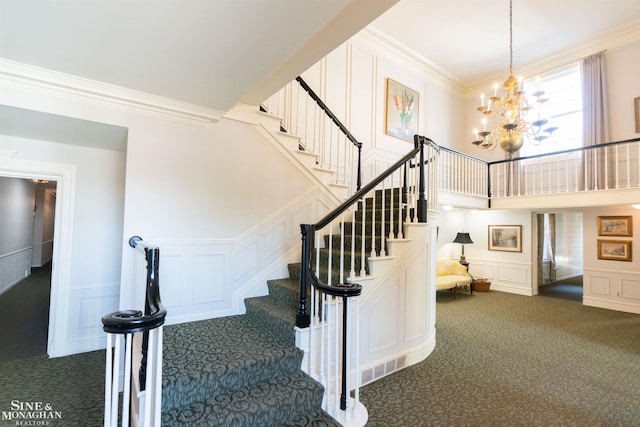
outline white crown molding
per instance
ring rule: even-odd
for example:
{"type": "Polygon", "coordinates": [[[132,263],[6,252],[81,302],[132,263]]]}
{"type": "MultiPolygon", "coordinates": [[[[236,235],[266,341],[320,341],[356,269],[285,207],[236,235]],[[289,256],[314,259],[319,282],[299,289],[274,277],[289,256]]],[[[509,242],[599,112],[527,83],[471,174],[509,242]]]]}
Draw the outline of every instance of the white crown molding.
{"type": "Polygon", "coordinates": [[[87,101],[114,104],[124,107],[132,111],[167,119],[177,120],[181,122],[205,124],[219,121],[226,112],[203,107],[124,88],[117,86],[45,69],[0,58],[0,87],[11,87],[26,88],[39,92],[52,93],[62,97],[81,97],[87,101]]]}
{"type": "Polygon", "coordinates": [[[368,26],[355,35],[352,40],[361,40],[370,46],[375,51],[379,51],[381,47],[390,56],[394,56],[409,62],[413,65],[418,65],[428,77],[426,78],[429,80],[451,90],[456,95],[463,96],[466,92],[464,83],[449,72],[390,36],[376,28],[372,26],[368,26]]]}

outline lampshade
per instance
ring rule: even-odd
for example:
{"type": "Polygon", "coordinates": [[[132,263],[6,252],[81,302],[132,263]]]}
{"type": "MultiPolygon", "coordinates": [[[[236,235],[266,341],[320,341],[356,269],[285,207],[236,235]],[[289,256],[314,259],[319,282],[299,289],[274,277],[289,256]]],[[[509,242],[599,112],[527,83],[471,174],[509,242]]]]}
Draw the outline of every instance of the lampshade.
{"type": "Polygon", "coordinates": [[[473,242],[469,235],[469,233],[464,233],[458,232],[453,242],[454,243],[468,244],[472,244],[473,242]]]}

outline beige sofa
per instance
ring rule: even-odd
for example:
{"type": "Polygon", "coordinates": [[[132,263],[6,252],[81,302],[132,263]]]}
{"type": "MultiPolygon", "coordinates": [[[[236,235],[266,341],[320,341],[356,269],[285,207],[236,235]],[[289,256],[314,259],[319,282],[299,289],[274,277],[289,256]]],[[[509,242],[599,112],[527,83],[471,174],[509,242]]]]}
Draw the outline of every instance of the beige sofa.
{"type": "Polygon", "coordinates": [[[458,288],[469,286],[471,294],[473,294],[473,277],[468,272],[466,268],[456,260],[436,260],[436,290],[453,290],[455,300],[458,288]]]}

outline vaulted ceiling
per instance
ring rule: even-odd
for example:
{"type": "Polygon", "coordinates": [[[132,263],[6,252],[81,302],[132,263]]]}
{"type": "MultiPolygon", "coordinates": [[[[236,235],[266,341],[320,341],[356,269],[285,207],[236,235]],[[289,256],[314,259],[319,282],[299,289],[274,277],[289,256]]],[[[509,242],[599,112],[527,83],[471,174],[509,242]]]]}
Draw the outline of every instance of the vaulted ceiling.
{"type": "MultiPolygon", "coordinates": [[[[224,113],[239,101],[260,102],[374,20],[369,29],[395,41],[424,59],[462,87],[468,87],[508,68],[509,4],[507,0],[305,0],[153,0],[64,0],[0,0],[0,62],[25,64],[162,97],[224,113]]],[[[595,42],[640,27],[640,0],[514,0],[514,62],[516,66],[560,56],[576,46],[595,42]]]]}

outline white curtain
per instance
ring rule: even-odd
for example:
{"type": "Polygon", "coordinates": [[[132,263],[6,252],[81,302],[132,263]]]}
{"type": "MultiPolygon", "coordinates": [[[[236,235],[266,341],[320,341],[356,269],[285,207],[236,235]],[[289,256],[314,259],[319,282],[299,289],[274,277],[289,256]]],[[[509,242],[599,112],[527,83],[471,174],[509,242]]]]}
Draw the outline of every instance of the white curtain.
{"type": "MultiPolygon", "coordinates": [[[[583,59],[581,64],[583,111],[583,146],[590,146],[610,142],[607,108],[607,100],[605,52],[601,52],[583,59]]],[[[596,149],[586,150],[583,160],[583,181],[580,189],[592,190],[605,188],[605,156],[605,149],[596,149]]]]}

